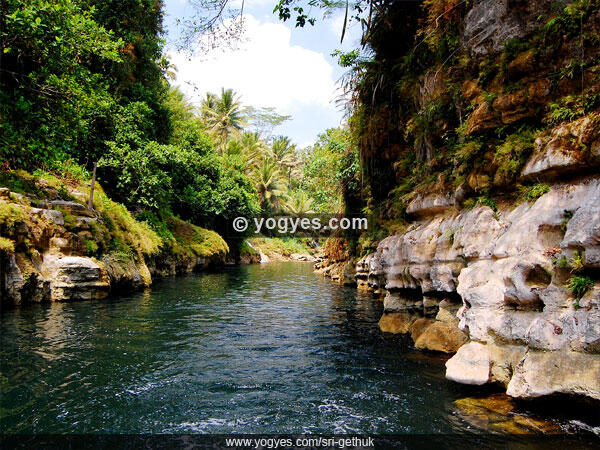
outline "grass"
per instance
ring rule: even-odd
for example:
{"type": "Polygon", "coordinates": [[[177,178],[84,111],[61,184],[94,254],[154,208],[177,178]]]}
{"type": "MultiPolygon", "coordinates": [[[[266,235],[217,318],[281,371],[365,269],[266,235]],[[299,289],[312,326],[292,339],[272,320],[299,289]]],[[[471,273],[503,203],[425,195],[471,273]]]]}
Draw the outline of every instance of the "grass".
{"type": "Polygon", "coordinates": [[[300,238],[255,238],[249,240],[252,245],[259,248],[268,256],[278,253],[286,257],[288,257],[295,253],[302,254],[310,253],[308,245],[307,247],[308,240],[300,238]]]}
{"type": "Polygon", "coordinates": [[[218,254],[226,254],[230,251],[227,243],[223,240],[219,234],[211,230],[202,228],[184,221],[176,217],[172,216],[167,219],[166,223],[175,240],[174,244],[171,240],[171,244],[177,252],[183,250],[185,253],[201,257],[209,257],[218,254]]]}
{"type": "Polygon", "coordinates": [[[113,237],[113,246],[115,250],[128,251],[128,249],[143,255],[152,255],[157,253],[164,242],[160,237],[147,223],[137,221],[124,205],[114,202],[101,191],[94,195],[94,207],[100,212],[106,227],[113,237]]]}

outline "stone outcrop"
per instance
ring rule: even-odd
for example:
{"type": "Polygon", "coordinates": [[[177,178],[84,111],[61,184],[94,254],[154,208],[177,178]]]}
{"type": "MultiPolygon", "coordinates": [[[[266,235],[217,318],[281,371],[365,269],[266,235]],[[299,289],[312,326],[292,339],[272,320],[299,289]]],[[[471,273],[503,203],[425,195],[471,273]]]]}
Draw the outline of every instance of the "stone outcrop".
{"type": "MultiPolygon", "coordinates": [[[[359,289],[367,290],[384,297],[384,314],[379,323],[382,332],[410,334],[418,348],[457,354],[447,362],[447,378],[461,383],[472,384],[499,383],[504,385],[511,396],[528,398],[557,393],[583,395],[600,400],[600,286],[598,282],[600,263],[600,177],[591,176],[563,184],[556,184],[535,202],[501,207],[497,212],[484,205],[463,211],[430,208],[403,232],[381,240],[375,252],[362,258],[356,263],[355,278],[359,289]],[[578,300],[567,286],[569,279],[578,273],[596,283],[578,300]]],[[[345,262],[330,263],[322,261],[319,266],[321,272],[343,278],[345,262]]],[[[534,152],[529,162],[539,159],[539,152],[534,152]]]]}
{"type": "MultiPolygon", "coordinates": [[[[523,37],[535,29],[537,25],[537,19],[542,13],[547,12],[552,4],[557,2],[550,0],[524,1],[513,0],[478,0],[465,18],[465,25],[463,42],[466,48],[474,55],[481,56],[496,53],[504,48],[506,42],[523,37]]],[[[566,4],[569,0],[561,0],[566,4]]]]}
{"type": "Polygon", "coordinates": [[[0,207],[2,211],[0,230],[3,239],[11,243],[11,247],[0,251],[0,304],[19,304],[32,302],[90,300],[104,299],[111,293],[136,290],[149,286],[154,278],[201,270],[224,262],[226,253],[220,248],[211,255],[200,256],[184,251],[175,252],[164,248],[150,256],[137,253],[113,252],[91,255],[87,246],[96,243],[98,239],[109,241],[114,238],[103,224],[104,219],[97,211],[88,209],[83,203],[60,199],[57,192],[51,196],[52,200],[38,200],[32,196],[18,195],[3,187],[0,191],[0,207]]]}

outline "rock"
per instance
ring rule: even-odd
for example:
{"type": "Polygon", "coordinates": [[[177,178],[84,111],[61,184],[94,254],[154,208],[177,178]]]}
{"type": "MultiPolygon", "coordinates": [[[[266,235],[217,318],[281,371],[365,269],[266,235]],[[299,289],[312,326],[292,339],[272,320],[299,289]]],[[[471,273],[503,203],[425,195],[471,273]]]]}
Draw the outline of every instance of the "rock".
{"type": "Polygon", "coordinates": [[[47,209],[43,209],[42,214],[43,216],[57,225],[62,226],[64,226],[64,217],[62,213],[60,211],[47,209]]]}
{"type": "Polygon", "coordinates": [[[416,343],[419,338],[435,321],[425,318],[419,318],[414,321],[410,326],[408,330],[411,336],[412,340],[416,343]]]}
{"type": "MultiPolygon", "coordinates": [[[[375,252],[360,259],[356,264],[355,278],[360,289],[384,293],[384,314],[379,322],[383,332],[412,333],[417,347],[447,352],[459,351],[447,364],[447,378],[469,384],[498,383],[507,387],[520,369],[522,378],[532,387],[522,388],[524,396],[543,390],[529,379],[533,365],[521,364],[527,354],[545,354],[559,358],[566,354],[583,364],[587,357],[592,368],[600,353],[600,284],[596,270],[600,261],[600,180],[596,174],[566,183],[556,185],[534,202],[511,206],[500,205],[498,212],[483,206],[461,211],[448,210],[435,215],[421,215],[403,231],[380,241],[375,252]],[[574,305],[575,299],[566,284],[572,273],[559,262],[561,257],[573,258],[576,250],[581,256],[586,276],[590,276],[596,284],[574,305]],[[436,314],[436,322],[422,317],[436,314]]],[[[547,392],[595,392],[595,383],[584,373],[577,388],[564,383],[548,388],[547,392]]],[[[334,262],[325,269],[340,279],[344,270],[344,262],[334,262]]],[[[577,131],[580,136],[594,135],[577,131]]],[[[547,384],[553,369],[549,368],[547,384]]]]}
{"type": "Polygon", "coordinates": [[[497,128],[500,124],[500,116],[490,105],[485,99],[482,103],[478,104],[467,120],[467,135],[479,134],[497,128]]]}
{"type": "Polygon", "coordinates": [[[290,256],[291,261],[292,260],[299,261],[314,261],[314,259],[311,255],[307,254],[301,254],[295,253],[290,256]]]}
{"type": "Polygon", "coordinates": [[[436,321],[424,330],[414,343],[416,348],[442,352],[451,354],[457,352],[462,345],[468,340],[467,336],[454,325],[447,322],[438,322],[436,321]]]}
{"type": "Polygon", "coordinates": [[[66,211],[71,214],[75,216],[83,216],[88,217],[95,218],[95,213],[82,204],[76,202],[60,200],[54,200],[50,203],[54,209],[59,208],[66,211]]]}
{"type": "Polygon", "coordinates": [[[486,384],[490,378],[490,354],[485,345],[475,342],[471,342],[460,347],[456,354],[446,363],[446,378],[463,384],[478,385],[486,384]]]}
{"type": "Polygon", "coordinates": [[[532,48],[531,50],[526,51],[519,54],[508,65],[508,70],[509,76],[513,77],[526,74],[532,73],[536,70],[535,52],[532,48]]]}
{"type": "Polygon", "coordinates": [[[600,355],[592,355],[566,351],[558,353],[552,352],[539,352],[529,351],[515,369],[515,372],[507,387],[507,394],[513,397],[531,398],[558,393],[578,395],[583,395],[596,399],[600,399],[600,355]]]}
{"type": "Polygon", "coordinates": [[[466,80],[463,84],[461,88],[462,94],[466,100],[471,101],[478,97],[481,93],[481,89],[479,87],[477,82],[473,80],[466,80]]]}
{"type": "MultiPolygon", "coordinates": [[[[150,286],[152,280],[150,272],[148,268],[144,262],[136,263],[135,259],[121,257],[117,255],[106,255],[102,257],[101,262],[111,282],[111,288],[115,291],[126,292],[136,290],[145,287],[150,286]]],[[[173,262],[173,270],[167,274],[172,275],[178,273],[173,262]]]]}
{"type": "Polygon", "coordinates": [[[88,300],[105,298],[108,294],[110,289],[110,285],[106,274],[98,264],[89,258],[73,256],[69,256],[63,257],[55,255],[45,255],[42,272],[50,283],[50,300],[55,301],[88,300]]]}
{"type": "Polygon", "coordinates": [[[597,123],[599,118],[595,113],[569,123],[562,123],[546,134],[537,138],[534,145],[534,150],[521,172],[521,178],[525,180],[536,178],[550,179],[573,173],[592,165],[598,165],[600,161],[593,151],[587,151],[588,147],[594,148],[594,143],[599,142],[600,127],[597,123]]]}
{"type": "Polygon", "coordinates": [[[407,214],[412,214],[421,216],[434,215],[445,211],[455,205],[455,201],[454,197],[447,195],[432,194],[423,197],[419,196],[409,204],[406,210],[407,214]]]}
{"type": "Polygon", "coordinates": [[[341,281],[343,285],[348,286],[354,286],[357,284],[355,279],[356,271],[356,265],[355,261],[351,260],[344,265],[343,272],[341,277],[341,281]]]}
{"type": "Polygon", "coordinates": [[[519,7],[511,5],[511,2],[504,0],[482,0],[475,3],[464,19],[464,35],[462,39],[463,46],[475,56],[483,56],[500,52],[504,47],[506,42],[523,37],[537,28],[542,22],[535,19],[548,10],[555,1],[551,0],[541,0],[533,2],[525,2],[519,7]]]}
{"type": "Polygon", "coordinates": [[[10,195],[10,189],[6,187],[0,187],[0,198],[3,198],[8,199],[10,195]]]}
{"type": "Polygon", "coordinates": [[[379,322],[379,326],[381,331],[387,333],[401,334],[405,334],[409,332],[410,327],[413,323],[415,321],[415,317],[413,315],[406,313],[387,313],[383,314],[379,322]]]}

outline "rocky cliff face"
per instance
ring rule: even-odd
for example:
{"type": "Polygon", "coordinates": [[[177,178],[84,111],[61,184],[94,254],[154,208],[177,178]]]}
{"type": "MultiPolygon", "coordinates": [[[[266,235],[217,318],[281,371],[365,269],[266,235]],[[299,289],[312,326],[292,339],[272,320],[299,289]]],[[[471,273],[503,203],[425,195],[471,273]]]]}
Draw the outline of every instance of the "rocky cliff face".
{"type": "MultiPolygon", "coordinates": [[[[509,395],[528,398],[557,393],[578,394],[600,399],[600,286],[597,282],[600,266],[600,177],[592,176],[572,182],[556,184],[536,201],[501,207],[495,212],[485,205],[462,211],[448,205],[445,211],[431,208],[431,201],[415,200],[414,211],[421,214],[404,232],[384,239],[373,253],[357,261],[354,276],[357,286],[383,296],[385,314],[379,324],[384,332],[411,333],[417,348],[457,353],[447,362],[447,378],[461,383],[472,384],[499,383],[505,386],[509,395]],[[575,293],[567,286],[577,273],[586,273],[593,282],[584,293],[575,293]]],[[[352,284],[347,263],[322,263],[319,270],[347,284],[352,284]]]]}
{"type": "Polygon", "coordinates": [[[172,218],[173,237],[168,243],[163,241],[145,225],[139,223],[121,206],[109,200],[100,192],[105,210],[91,210],[87,208],[85,194],[72,188],[61,194],[70,200],[62,199],[58,191],[46,185],[45,179],[35,181],[37,192],[43,192],[43,197],[16,193],[5,187],[0,189],[0,305],[52,301],[95,300],[107,297],[110,293],[135,290],[149,286],[153,278],[189,272],[224,263],[228,247],[217,234],[172,218]],[[199,230],[208,234],[210,239],[218,240],[215,246],[192,251],[203,242],[194,241],[199,230]]]}
{"type": "MultiPolygon", "coordinates": [[[[383,298],[385,312],[379,324],[384,332],[410,333],[417,348],[456,353],[447,363],[447,378],[465,384],[500,383],[512,397],[529,398],[558,393],[579,395],[600,399],[600,58],[597,41],[600,24],[600,5],[594,0],[524,2],[516,0],[481,0],[473,2],[428,2],[423,11],[429,26],[423,32],[432,42],[410,48],[408,56],[386,48],[379,63],[395,58],[400,75],[394,80],[400,88],[391,91],[387,99],[366,96],[362,108],[372,115],[360,117],[359,125],[377,119],[379,128],[387,131],[387,143],[369,139],[369,126],[363,127],[362,153],[371,159],[363,166],[369,183],[377,184],[377,174],[371,168],[382,164],[395,168],[396,186],[382,199],[380,189],[371,189],[369,200],[380,208],[380,222],[394,222],[394,233],[379,242],[370,254],[354,261],[318,260],[317,270],[345,284],[354,284],[383,298]],[[420,68],[411,64],[425,45],[446,55],[440,60],[425,59],[420,68]],[[396,115],[373,114],[396,107],[396,115]],[[407,132],[399,137],[395,130],[405,127],[407,132]],[[453,32],[454,42],[445,38],[453,32]]],[[[368,94],[369,78],[363,78],[363,90],[368,94]]]]}

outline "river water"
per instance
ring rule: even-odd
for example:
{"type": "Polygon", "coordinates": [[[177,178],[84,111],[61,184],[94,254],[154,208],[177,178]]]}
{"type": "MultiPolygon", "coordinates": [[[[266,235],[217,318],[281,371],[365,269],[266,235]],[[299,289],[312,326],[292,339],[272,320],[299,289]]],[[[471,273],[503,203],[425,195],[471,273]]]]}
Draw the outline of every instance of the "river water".
{"type": "MultiPolygon", "coordinates": [[[[99,302],[36,305],[4,311],[0,316],[0,365],[2,389],[0,413],[0,430],[5,433],[341,433],[511,433],[510,427],[493,429],[493,422],[506,422],[506,407],[492,407],[495,412],[483,418],[478,405],[457,406],[464,397],[477,397],[481,392],[444,380],[444,357],[415,351],[403,338],[382,335],[377,325],[383,305],[369,295],[357,293],[355,289],[337,286],[314,274],[310,263],[274,263],[270,264],[224,268],[221,272],[170,278],[159,282],[146,292],[99,302]]],[[[568,422],[550,424],[552,430],[569,428],[568,422]]]]}

